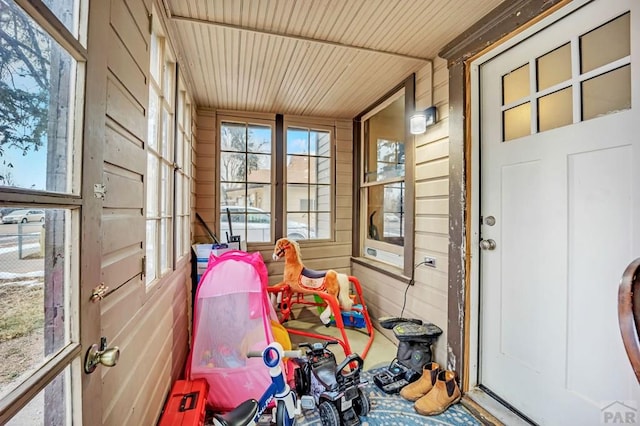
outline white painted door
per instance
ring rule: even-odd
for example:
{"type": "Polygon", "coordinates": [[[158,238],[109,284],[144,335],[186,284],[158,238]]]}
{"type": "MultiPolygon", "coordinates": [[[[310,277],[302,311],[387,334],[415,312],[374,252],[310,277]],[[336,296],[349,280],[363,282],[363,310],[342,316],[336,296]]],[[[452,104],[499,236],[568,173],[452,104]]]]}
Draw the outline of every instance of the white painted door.
{"type": "MultiPolygon", "coordinates": [[[[480,250],[480,384],[535,422],[546,425],[574,424],[587,425],[601,424],[602,408],[615,400],[637,409],[640,391],[622,345],[617,320],[617,286],[625,266],[640,254],[640,187],[639,64],[630,59],[640,57],[638,42],[640,3],[634,0],[599,1],[590,3],[481,66],[480,71],[481,152],[480,231],[486,249],[480,250]],[[488,239],[496,243],[492,250],[488,239]]],[[[610,409],[624,410],[618,404],[610,409]]]]}

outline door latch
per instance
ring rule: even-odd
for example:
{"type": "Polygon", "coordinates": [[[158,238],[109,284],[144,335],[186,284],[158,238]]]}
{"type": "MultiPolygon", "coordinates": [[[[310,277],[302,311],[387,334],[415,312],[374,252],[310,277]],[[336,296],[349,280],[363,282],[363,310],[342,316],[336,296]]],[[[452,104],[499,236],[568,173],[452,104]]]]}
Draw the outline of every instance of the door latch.
{"type": "Polygon", "coordinates": [[[109,288],[109,287],[105,286],[103,282],[100,285],[93,289],[92,293],[90,297],[90,301],[94,303],[103,299],[107,292],[109,288]]]}

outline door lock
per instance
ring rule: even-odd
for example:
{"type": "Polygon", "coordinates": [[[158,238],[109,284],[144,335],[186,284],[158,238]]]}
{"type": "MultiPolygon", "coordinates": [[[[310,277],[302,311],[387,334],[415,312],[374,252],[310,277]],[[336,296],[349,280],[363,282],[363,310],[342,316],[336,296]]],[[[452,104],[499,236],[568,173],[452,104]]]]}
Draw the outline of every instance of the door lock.
{"type": "Polygon", "coordinates": [[[479,245],[482,250],[494,250],[496,247],[496,242],[492,239],[486,239],[488,240],[484,240],[480,241],[479,245]]]}
{"type": "Polygon", "coordinates": [[[84,369],[87,374],[93,373],[99,363],[107,367],[111,367],[116,365],[119,359],[119,348],[115,346],[107,349],[107,341],[106,337],[101,337],[100,347],[96,344],[91,345],[86,354],[85,359],[84,369]]]}

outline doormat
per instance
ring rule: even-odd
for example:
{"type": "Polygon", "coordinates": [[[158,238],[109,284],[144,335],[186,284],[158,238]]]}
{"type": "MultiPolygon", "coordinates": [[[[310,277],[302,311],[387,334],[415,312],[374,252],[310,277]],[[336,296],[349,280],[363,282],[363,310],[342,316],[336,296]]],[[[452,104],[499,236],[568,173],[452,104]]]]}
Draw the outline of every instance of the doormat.
{"type": "MultiPolygon", "coordinates": [[[[475,418],[460,404],[454,404],[442,414],[435,416],[422,416],[415,411],[412,402],[404,400],[399,394],[387,394],[380,390],[373,382],[373,376],[382,370],[380,368],[362,372],[361,378],[370,382],[362,389],[368,396],[372,407],[367,417],[361,417],[362,426],[413,426],[436,425],[483,425],[475,418]]],[[[303,410],[303,414],[297,418],[296,426],[321,426],[321,421],[317,410],[303,410]]]]}

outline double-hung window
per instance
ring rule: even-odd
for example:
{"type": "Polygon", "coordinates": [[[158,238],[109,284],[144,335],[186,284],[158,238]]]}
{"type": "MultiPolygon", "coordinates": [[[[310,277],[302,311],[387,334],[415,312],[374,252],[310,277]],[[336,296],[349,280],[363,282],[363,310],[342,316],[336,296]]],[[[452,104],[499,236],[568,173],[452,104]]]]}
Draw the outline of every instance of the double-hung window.
{"type": "Polygon", "coordinates": [[[407,199],[406,162],[407,139],[405,114],[406,106],[405,89],[401,89],[382,102],[379,106],[362,116],[360,125],[362,162],[362,172],[360,180],[360,196],[361,208],[360,212],[361,252],[363,257],[377,260],[405,270],[405,252],[408,211],[410,207],[407,199]]]}
{"type": "Polygon", "coordinates": [[[153,28],[151,38],[150,78],[149,91],[147,159],[146,212],[146,285],[150,284],[173,268],[173,190],[174,168],[174,126],[175,80],[176,65],[168,44],[157,19],[154,14],[153,28]]]}

